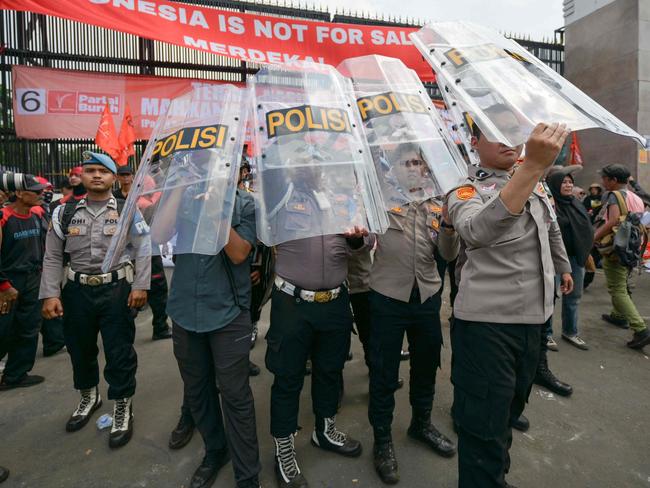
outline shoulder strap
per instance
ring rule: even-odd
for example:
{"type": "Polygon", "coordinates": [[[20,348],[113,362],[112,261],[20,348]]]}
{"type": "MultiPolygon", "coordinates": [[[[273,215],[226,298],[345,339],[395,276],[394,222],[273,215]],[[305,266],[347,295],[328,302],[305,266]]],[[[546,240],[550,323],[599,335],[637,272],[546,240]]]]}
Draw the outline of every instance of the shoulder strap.
{"type": "Polygon", "coordinates": [[[76,210],[79,201],[73,198],[68,200],[60,211],[60,224],[61,230],[64,236],[67,236],[68,232],[68,228],[76,210]]]}
{"type": "Polygon", "coordinates": [[[627,203],[626,205],[625,199],[620,191],[613,191],[618,203],[622,219],[623,218],[627,217],[628,212],[627,203]]]}

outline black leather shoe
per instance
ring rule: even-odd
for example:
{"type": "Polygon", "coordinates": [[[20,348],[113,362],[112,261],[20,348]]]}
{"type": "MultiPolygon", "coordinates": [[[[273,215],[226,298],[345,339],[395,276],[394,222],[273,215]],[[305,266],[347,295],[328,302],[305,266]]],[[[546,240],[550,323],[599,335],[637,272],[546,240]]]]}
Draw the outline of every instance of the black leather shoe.
{"type": "Polygon", "coordinates": [[[408,351],[401,350],[400,357],[400,361],[405,361],[410,359],[410,352],[408,351]]]}
{"type": "Polygon", "coordinates": [[[522,414],[516,419],[511,422],[511,427],[519,431],[524,432],[528,431],[530,427],[530,423],[528,419],[522,414]]]}
{"type": "Polygon", "coordinates": [[[444,457],[453,457],[456,452],[456,446],[451,440],[441,433],[431,424],[430,418],[431,410],[413,411],[412,420],[407,432],[410,437],[426,444],[433,450],[440,455],[444,457]]]}
{"type": "Polygon", "coordinates": [[[312,365],[311,360],[309,360],[306,362],[305,371],[305,376],[310,376],[312,373],[312,365]]]}
{"type": "Polygon", "coordinates": [[[253,377],[256,376],[260,375],[261,372],[260,367],[251,361],[249,361],[249,376],[253,377]]]}
{"type": "Polygon", "coordinates": [[[357,457],[361,455],[362,451],[362,446],[360,442],[351,438],[342,432],[338,431],[335,426],[335,418],[317,419],[317,427],[312,434],[311,443],[316,447],[348,457],[357,457]]]}
{"type": "Polygon", "coordinates": [[[403,388],[404,384],[404,380],[401,378],[398,379],[397,389],[399,389],[403,388]]]}
{"type": "Polygon", "coordinates": [[[627,347],[634,349],[641,349],[650,343],[650,332],[647,328],[640,332],[635,332],[631,341],[627,342],[627,347]]]}
{"type": "Polygon", "coordinates": [[[214,455],[206,454],[200,466],[196,470],[193,475],[190,483],[189,488],[209,488],[214,482],[221,468],[227,464],[230,460],[228,449],[224,449],[214,455]]]}
{"type": "Polygon", "coordinates": [[[571,395],[573,391],[572,387],[568,384],[558,380],[548,368],[543,369],[538,369],[538,370],[534,380],[534,383],[545,388],[558,395],[567,397],[571,395]]]}
{"type": "Polygon", "coordinates": [[[192,416],[181,414],[181,416],[176,427],[171,433],[168,445],[170,449],[176,450],[180,449],[189,443],[193,436],[195,426],[192,416]]]}
{"type": "Polygon", "coordinates": [[[63,351],[66,346],[63,344],[59,346],[55,346],[54,348],[50,349],[44,349],[43,352],[43,357],[51,357],[62,351],[63,351]]]}
{"type": "Polygon", "coordinates": [[[398,469],[398,464],[395,456],[394,449],[390,433],[387,429],[376,429],[375,434],[375,439],[373,449],[373,463],[376,471],[383,483],[391,485],[397,484],[400,479],[398,469]]]}
{"type": "Polygon", "coordinates": [[[614,317],[608,314],[604,314],[601,316],[603,320],[611,324],[623,329],[627,329],[629,328],[629,324],[627,320],[619,318],[614,317]]]}
{"type": "Polygon", "coordinates": [[[159,331],[155,331],[152,336],[152,340],[156,341],[157,340],[161,340],[168,339],[172,338],[172,332],[170,327],[166,327],[166,328],[159,331]]]}
{"type": "Polygon", "coordinates": [[[1,483],[7,480],[9,476],[10,473],[9,470],[1,466],[0,467],[0,483],[1,483]]]}
{"type": "Polygon", "coordinates": [[[7,382],[4,376],[0,384],[0,391],[9,390],[17,388],[24,388],[33,386],[39,384],[43,382],[45,378],[42,376],[25,374],[21,379],[15,382],[7,382]]]}

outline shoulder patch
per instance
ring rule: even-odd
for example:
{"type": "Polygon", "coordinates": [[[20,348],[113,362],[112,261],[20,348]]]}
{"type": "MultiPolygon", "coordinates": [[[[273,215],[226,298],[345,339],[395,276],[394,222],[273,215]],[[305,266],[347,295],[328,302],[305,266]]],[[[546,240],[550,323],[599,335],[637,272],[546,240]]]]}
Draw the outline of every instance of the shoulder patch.
{"type": "Polygon", "coordinates": [[[476,195],[476,189],[472,186],[463,186],[465,187],[458,188],[456,191],[456,197],[460,200],[466,201],[472,198],[476,195]]]}

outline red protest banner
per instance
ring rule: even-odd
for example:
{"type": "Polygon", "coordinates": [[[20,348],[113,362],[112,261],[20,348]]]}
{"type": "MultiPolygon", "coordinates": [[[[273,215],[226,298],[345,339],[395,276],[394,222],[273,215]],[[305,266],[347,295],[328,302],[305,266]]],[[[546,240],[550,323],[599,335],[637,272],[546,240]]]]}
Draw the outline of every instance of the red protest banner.
{"type": "Polygon", "coordinates": [[[137,139],[135,135],[133,120],[129,106],[127,102],[123,119],[118,138],[118,142],[120,147],[120,152],[116,161],[119,166],[124,166],[128,164],[128,158],[135,155],[134,143],[137,139]]]}
{"type": "Polygon", "coordinates": [[[133,75],[121,75],[20,66],[12,66],[14,119],[17,136],[21,138],[36,139],[67,138],[94,139],[103,109],[107,104],[116,123],[124,118],[126,103],[131,108],[134,134],[137,139],[148,139],[161,111],[168,107],[171,100],[196,87],[221,83],[215,81],[133,75]]]}
{"type": "Polygon", "coordinates": [[[233,58],[260,63],[281,63],[290,64],[300,61],[312,61],[336,66],[346,58],[374,54],[399,58],[409,67],[416,70],[422,80],[433,80],[432,71],[407,36],[417,28],[409,28],[330,23],[243,13],[179,3],[154,0],[0,0],[0,8],[22,11],[28,11],[60,17],[233,58]]]}
{"type": "Polygon", "coordinates": [[[95,144],[99,147],[114,159],[118,158],[120,151],[119,144],[113,120],[108,103],[106,103],[104,110],[102,113],[95,137],[95,144]]]}

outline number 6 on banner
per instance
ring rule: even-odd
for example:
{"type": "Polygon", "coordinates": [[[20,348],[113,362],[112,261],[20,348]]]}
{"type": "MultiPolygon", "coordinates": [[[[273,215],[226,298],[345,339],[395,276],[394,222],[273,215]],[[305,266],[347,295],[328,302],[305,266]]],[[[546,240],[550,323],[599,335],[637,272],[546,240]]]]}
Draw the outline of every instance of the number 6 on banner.
{"type": "Polygon", "coordinates": [[[45,102],[46,98],[46,89],[38,89],[22,88],[16,90],[16,103],[17,113],[20,115],[41,115],[46,113],[46,106],[45,102]]]}

